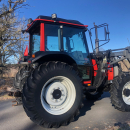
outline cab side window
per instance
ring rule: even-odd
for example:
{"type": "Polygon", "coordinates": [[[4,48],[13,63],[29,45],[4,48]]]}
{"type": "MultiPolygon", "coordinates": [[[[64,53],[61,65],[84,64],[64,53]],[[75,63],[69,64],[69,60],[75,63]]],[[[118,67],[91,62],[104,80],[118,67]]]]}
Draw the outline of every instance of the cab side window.
{"type": "Polygon", "coordinates": [[[58,25],[45,24],[45,47],[46,51],[60,51],[59,48],[59,37],[60,39],[59,33],[59,29],[60,29],[58,25]]]}

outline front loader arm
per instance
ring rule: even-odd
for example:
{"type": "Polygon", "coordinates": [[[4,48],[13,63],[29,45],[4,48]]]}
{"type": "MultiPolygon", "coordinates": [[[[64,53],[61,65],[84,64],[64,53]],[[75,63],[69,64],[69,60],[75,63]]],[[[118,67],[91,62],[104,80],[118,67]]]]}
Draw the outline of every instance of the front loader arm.
{"type": "MultiPolygon", "coordinates": [[[[130,61],[130,47],[125,47],[127,48],[116,49],[114,50],[100,51],[98,53],[94,54],[95,53],[91,54],[93,60],[94,58],[97,63],[98,67],[98,68],[96,76],[95,76],[93,84],[91,88],[92,89],[100,87],[103,81],[103,80],[107,79],[108,84],[111,83],[114,77],[114,73],[115,69],[114,66],[116,66],[119,61],[123,61],[124,59],[128,59],[126,60],[130,61]],[[106,62],[104,62],[104,60],[102,59],[106,58],[106,62]]],[[[124,61],[123,63],[125,64],[124,61]]],[[[127,67],[126,64],[125,66],[127,67]]]]}
{"type": "MultiPolygon", "coordinates": [[[[101,51],[97,52],[99,53],[93,54],[93,57],[97,58],[95,59],[100,58],[105,58],[106,56],[107,63],[110,63],[109,64],[109,65],[113,65],[119,62],[120,61],[125,60],[123,59],[128,59],[126,60],[130,61],[130,46],[127,46],[129,47],[118,49],[111,50],[101,51]],[[120,50],[122,51],[119,51],[120,50]]],[[[107,65],[107,66],[104,67],[108,67],[108,65],[108,64],[107,65]]]]}
{"type": "Polygon", "coordinates": [[[119,49],[111,50],[112,51],[110,55],[110,57],[120,57],[120,59],[116,60],[111,62],[110,65],[112,65],[116,63],[125,59],[129,59],[127,60],[130,61],[130,46],[128,47],[119,49]],[[117,50],[121,50],[123,51],[115,52],[113,51],[119,51],[117,50]]]}

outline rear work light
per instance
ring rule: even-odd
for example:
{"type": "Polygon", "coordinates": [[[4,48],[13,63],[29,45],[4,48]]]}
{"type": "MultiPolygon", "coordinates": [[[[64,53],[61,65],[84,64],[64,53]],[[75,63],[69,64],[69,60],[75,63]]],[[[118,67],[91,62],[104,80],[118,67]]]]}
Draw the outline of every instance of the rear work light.
{"type": "Polygon", "coordinates": [[[56,19],[57,18],[57,14],[53,13],[55,14],[52,14],[52,19],[56,19]]]}
{"type": "Polygon", "coordinates": [[[28,20],[28,24],[31,24],[33,21],[30,17],[28,20]]]}

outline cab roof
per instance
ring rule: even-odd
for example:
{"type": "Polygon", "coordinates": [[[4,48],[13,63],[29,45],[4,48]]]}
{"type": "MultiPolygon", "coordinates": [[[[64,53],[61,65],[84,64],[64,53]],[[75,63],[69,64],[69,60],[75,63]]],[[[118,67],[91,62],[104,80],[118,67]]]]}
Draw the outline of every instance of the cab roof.
{"type": "Polygon", "coordinates": [[[54,19],[56,20],[52,19],[52,17],[47,16],[43,16],[41,15],[39,16],[34,20],[32,22],[26,30],[28,32],[36,25],[40,23],[48,23],[53,24],[53,23],[57,24],[61,24],[66,25],[77,27],[84,28],[88,27],[88,25],[84,25],[78,21],[76,20],[71,20],[60,18],[58,18],[54,19]]]}

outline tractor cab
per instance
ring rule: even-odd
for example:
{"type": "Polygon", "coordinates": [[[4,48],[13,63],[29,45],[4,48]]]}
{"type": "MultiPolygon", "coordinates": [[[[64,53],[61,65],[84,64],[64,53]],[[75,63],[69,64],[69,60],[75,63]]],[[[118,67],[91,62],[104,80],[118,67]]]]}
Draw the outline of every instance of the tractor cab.
{"type": "Polygon", "coordinates": [[[85,31],[87,30],[87,24],[86,26],[77,21],[73,20],[67,20],[63,19],[44,16],[39,16],[38,18],[33,21],[31,20],[29,20],[28,28],[27,28],[26,32],[29,32],[30,36],[29,54],[31,57],[31,55],[39,52],[40,51],[44,52],[45,53],[61,53],[70,56],[77,64],[82,65],[86,64],[86,63],[90,64],[89,55],[87,44],[87,43],[85,35],[85,31]]]}
{"type": "Polygon", "coordinates": [[[27,26],[29,27],[25,30],[30,34],[29,49],[29,55],[27,59],[28,64],[29,63],[33,63],[38,62],[36,61],[41,62],[49,60],[56,61],[61,61],[67,63],[71,65],[73,64],[78,65],[78,67],[84,79],[90,79],[89,74],[87,75],[85,74],[88,69],[90,70],[91,69],[84,66],[86,65],[90,65],[89,53],[86,39],[85,34],[86,31],[88,26],[83,24],[78,21],[74,20],[69,20],[58,18],[57,18],[56,14],[53,14],[52,17],[44,16],[38,16],[35,20],[29,19],[29,23],[27,26]]]}

